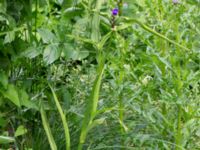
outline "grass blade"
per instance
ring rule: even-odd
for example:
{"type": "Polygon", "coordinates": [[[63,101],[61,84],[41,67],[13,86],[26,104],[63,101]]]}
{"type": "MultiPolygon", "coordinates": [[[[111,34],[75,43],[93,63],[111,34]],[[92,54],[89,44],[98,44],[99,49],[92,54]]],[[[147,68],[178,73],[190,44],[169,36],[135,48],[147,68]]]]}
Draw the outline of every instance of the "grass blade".
{"type": "Polygon", "coordinates": [[[56,95],[54,90],[53,89],[49,83],[49,86],[52,92],[54,99],[54,100],[56,104],[56,106],[60,115],[63,125],[65,133],[66,146],[66,150],[70,150],[70,137],[69,130],[66,118],[61,106],[56,95]]]}
{"type": "Polygon", "coordinates": [[[47,120],[47,117],[45,112],[42,106],[40,112],[41,113],[42,123],[48,139],[50,146],[52,150],[57,150],[57,148],[54,138],[53,138],[49,124],[47,120]]]}
{"type": "Polygon", "coordinates": [[[0,144],[6,144],[15,142],[15,139],[12,137],[4,136],[0,136],[0,144]]]}

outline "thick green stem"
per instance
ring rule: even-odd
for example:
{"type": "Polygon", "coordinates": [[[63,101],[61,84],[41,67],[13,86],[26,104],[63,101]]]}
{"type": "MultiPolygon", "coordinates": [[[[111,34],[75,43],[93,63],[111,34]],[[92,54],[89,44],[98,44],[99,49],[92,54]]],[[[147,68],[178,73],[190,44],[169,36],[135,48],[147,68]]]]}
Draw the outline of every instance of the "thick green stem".
{"type": "Polygon", "coordinates": [[[83,144],[81,143],[79,143],[78,148],[78,150],[82,150],[83,144]]]}
{"type": "Polygon", "coordinates": [[[99,97],[100,87],[103,74],[104,70],[104,62],[103,58],[102,58],[99,63],[99,65],[97,71],[97,76],[93,86],[93,88],[91,92],[90,97],[86,105],[86,108],[84,117],[82,125],[80,137],[79,141],[78,150],[81,150],[86,139],[87,135],[88,134],[90,125],[92,124],[94,119],[96,115],[97,108],[99,97]]]}

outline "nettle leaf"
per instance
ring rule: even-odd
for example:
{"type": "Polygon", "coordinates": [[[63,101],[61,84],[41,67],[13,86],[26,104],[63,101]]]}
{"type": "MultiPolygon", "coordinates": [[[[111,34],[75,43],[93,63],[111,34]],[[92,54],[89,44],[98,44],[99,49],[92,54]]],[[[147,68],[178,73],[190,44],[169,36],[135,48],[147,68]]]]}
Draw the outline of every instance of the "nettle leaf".
{"type": "Polygon", "coordinates": [[[42,28],[37,30],[39,31],[38,32],[42,39],[44,43],[49,43],[56,40],[56,37],[50,30],[42,28]]]}
{"type": "Polygon", "coordinates": [[[77,57],[78,54],[77,53],[75,49],[71,44],[67,43],[65,43],[62,48],[62,51],[63,55],[67,60],[72,59],[76,57],[77,57]]]}
{"type": "Polygon", "coordinates": [[[25,134],[29,131],[23,126],[21,124],[17,129],[14,135],[16,136],[14,137],[17,137],[25,134]]]}
{"type": "Polygon", "coordinates": [[[89,56],[89,51],[87,50],[76,50],[71,44],[65,43],[62,49],[62,56],[64,56],[68,61],[69,59],[76,60],[81,60],[89,56]]]}
{"type": "Polygon", "coordinates": [[[32,59],[36,57],[42,53],[42,51],[41,47],[30,47],[22,53],[23,56],[28,58],[32,59]]]}
{"type": "Polygon", "coordinates": [[[10,84],[9,83],[6,91],[0,91],[3,95],[3,96],[7,98],[17,106],[20,107],[21,105],[20,106],[20,101],[18,95],[18,93],[14,85],[10,84]]]}
{"type": "Polygon", "coordinates": [[[52,63],[59,58],[61,54],[61,50],[58,46],[58,44],[49,44],[51,45],[47,45],[44,51],[43,55],[43,59],[44,61],[47,65],[52,63]]]}
{"type": "Polygon", "coordinates": [[[89,51],[85,50],[84,51],[80,51],[78,56],[78,60],[81,60],[89,56],[89,51]]]}
{"type": "Polygon", "coordinates": [[[12,43],[10,42],[14,41],[15,37],[15,32],[8,32],[5,37],[4,42],[4,44],[8,43],[12,43]]]}

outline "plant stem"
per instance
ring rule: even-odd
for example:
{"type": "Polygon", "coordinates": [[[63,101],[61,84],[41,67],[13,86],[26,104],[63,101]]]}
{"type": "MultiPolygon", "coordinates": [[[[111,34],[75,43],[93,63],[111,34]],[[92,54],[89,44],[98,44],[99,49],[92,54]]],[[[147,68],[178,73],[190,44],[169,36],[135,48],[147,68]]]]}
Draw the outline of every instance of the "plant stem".
{"type": "Polygon", "coordinates": [[[180,146],[181,138],[182,138],[181,135],[181,125],[182,111],[180,104],[177,105],[178,109],[178,117],[177,126],[176,141],[175,140],[176,144],[176,150],[181,150],[180,147],[177,146],[180,146]]]}
{"type": "Polygon", "coordinates": [[[175,46],[179,46],[178,47],[183,49],[187,51],[189,51],[191,50],[174,41],[159,33],[155,31],[139,21],[140,20],[135,19],[123,18],[126,19],[128,21],[130,21],[130,24],[127,24],[123,26],[118,28],[117,31],[125,29],[128,27],[132,26],[133,23],[136,23],[145,30],[163,39],[169,42],[170,43],[174,44],[175,46]]]}
{"type": "Polygon", "coordinates": [[[118,0],[118,5],[117,3],[119,11],[119,16],[123,15],[122,14],[123,4],[123,0],[118,0]]]}
{"type": "Polygon", "coordinates": [[[100,87],[103,74],[104,70],[104,58],[101,58],[99,63],[97,71],[97,75],[91,92],[89,100],[87,103],[86,109],[85,112],[85,116],[83,120],[81,131],[80,137],[79,141],[78,150],[81,150],[83,145],[85,142],[87,135],[89,131],[89,126],[93,123],[93,119],[95,118],[97,108],[99,97],[100,87]]]}
{"type": "Polygon", "coordinates": [[[177,43],[174,41],[159,33],[150,28],[137,20],[136,23],[140,25],[141,27],[147,31],[148,31],[157,36],[175,45],[185,50],[189,51],[189,49],[181,45],[182,44],[177,43]]]}

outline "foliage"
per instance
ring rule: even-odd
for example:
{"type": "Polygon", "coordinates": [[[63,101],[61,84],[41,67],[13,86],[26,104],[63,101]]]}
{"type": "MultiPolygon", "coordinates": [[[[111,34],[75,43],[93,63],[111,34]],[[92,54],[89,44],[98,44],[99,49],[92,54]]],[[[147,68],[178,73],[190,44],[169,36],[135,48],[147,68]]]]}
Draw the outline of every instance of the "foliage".
{"type": "Polygon", "coordinates": [[[0,149],[46,150],[51,149],[80,149],[106,149],[117,149],[180,150],[200,150],[200,104],[199,100],[200,94],[200,0],[180,0],[176,1],[168,0],[74,0],[0,0],[0,149]]]}

